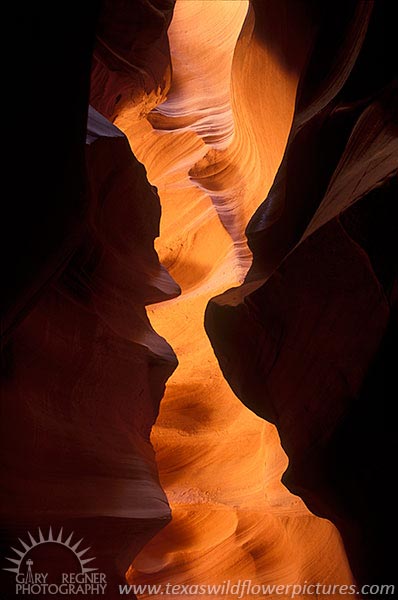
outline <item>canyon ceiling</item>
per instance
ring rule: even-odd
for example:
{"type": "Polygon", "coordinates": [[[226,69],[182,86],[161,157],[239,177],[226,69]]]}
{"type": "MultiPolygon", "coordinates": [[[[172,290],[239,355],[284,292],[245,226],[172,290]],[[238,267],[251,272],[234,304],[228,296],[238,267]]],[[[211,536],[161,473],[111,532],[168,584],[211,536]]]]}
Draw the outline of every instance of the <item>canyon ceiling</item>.
{"type": "MultiPolygon", "coordinates": [[[[74,531],[94,549],[98,567],[108,575],[107,598],[117,598],[117,584],[218,584],[227,580],[284,585],[307,581],[339,585],[393,583],[397,565],[389,549],[396,522],[393,486],[396,469],[395,405],[397,401],[398,125],[397,39],[392,2],[356,0],[338,3],[301,0],[93,0],[54,7],[13,7],[7,22],[18,24],[18,43],[25,61],[6,60],[12,97],[6,178],[13,183],[3,209],[1,324],[2,488],[2,553],[39,527],[74,531]]],[[[6,598],[15,598],[11,574],[1,573],[6,598]]],[[[46,557],[55,570],[59,557],[46,557]]]]}

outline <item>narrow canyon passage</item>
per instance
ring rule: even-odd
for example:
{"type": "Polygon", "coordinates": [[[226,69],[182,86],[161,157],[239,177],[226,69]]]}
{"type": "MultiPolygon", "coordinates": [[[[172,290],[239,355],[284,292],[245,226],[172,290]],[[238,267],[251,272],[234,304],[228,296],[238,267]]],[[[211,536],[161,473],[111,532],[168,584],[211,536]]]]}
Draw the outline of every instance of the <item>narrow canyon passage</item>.
{"type": "Polygon", "coordinates": [[[0,396],[1,412],[1,600],[24,597],[121,598],[282,599],[392,598],[396,592],[396,561],[393,553],[395,498],[391,493],[398,451],[395,420],[398,331],[397,212],[398,182],[398,53],[394,4],[386,0],[354,0],[338,3],[309,0],[90,0],[78,3],[7,3],[4,21],[14,53],[7,53],[5,84],[13,93],[9,135],[5,136],[6,175],[13,191],[3,203],[0,396]]]}
{"type": "Polygon", "coordinates": [[[253,12],[248,12],[248,0],[178,0],[169,33],[173,70],[171,90],[166,101],[148,115],[144,108],[123,111],[114,123],[127,134],[134,154],[146,167],[149,181],[158,188],[162,206],[161,232],[156,246],[161,260],[183,291],[178,298],[147,308],[153,328],[172,345],[180,364],[168,382],[152,437],[162,486],[172,507],[173,519],[140,553],[128,573],[128,581],[138,583],[212,584],[249,579],[255,584],[286,584],[306,581],[339,584],[353,581],[337,530],[327,521],[317,518],[279,482],[288,463],[274,426],[257,417],[238,400],[223,377],[203,326],[204,313],[209,299],[242,282],[252,259],[243,233],[249,219],[266,195],[283,154],[293,115],[297,74],[285,71],[268,49],[255,38],[253,12]],[[267,93],[257,93],[266,85],[267,93]]]}

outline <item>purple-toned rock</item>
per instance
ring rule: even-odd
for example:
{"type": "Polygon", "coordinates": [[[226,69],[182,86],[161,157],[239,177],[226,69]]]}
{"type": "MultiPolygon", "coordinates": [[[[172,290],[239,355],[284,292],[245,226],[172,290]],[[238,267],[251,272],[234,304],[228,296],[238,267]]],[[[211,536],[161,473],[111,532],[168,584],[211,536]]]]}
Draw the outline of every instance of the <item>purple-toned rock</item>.
{"type": "MultiPolygon", "coordinates": [[[[14,334],[6,350],[7,361],[3,369],[2,404],[2,510],[6,545],[13,545],[39,526],[74,531],[91,547],[98,567],[108,574],[108,581],[121,581],[134,555],[170,518],[170,509],[159,483],[149,434],[157,415],[166,380],[178,363],[171,348],[151,327],[144,306],[179,294],[178,287],[159,263],[153,244],[159,228],[160,206],[156,190],[147,181],[144,167],[136,160],[124,135],[95,111],[90,110],[86,150],[89,200],[84,239],[64,270],[48,289],[14,334]]],[[[12,588],[12,574],[3,572],[4,589],[12,588]]]]}

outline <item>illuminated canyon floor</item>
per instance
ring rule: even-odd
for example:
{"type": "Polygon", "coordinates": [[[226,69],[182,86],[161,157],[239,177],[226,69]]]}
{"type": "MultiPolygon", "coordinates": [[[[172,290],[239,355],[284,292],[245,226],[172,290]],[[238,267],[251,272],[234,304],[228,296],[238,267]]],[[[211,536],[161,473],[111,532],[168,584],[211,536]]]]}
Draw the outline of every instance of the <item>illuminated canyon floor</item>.
{"type": "Polygon", "coordinates": [[[147,308],[154,329],[172,345],[180,364],[170,379],[152,435],[161,482],[172,508],[173,520],[140,552],[128,574],[128,581],[138,583],[212,584],[249,579],[256,584],[286,584],[306,581],[339,584],[353,581],[338,533],[328,521],[312,516],[298,497],[294,496],[279,482],[288,463],[275,428],[250,412],[233,394],[222,374],[202,324],[208,299],[242,282],[251,260],[243,232],[251,215],[266,195],[283,153],[293,114],[297,76],[286,72],[255,38],[247,0],[179,1],[169,32],[173,68],[172,85],[166,101],[148,116],[156,100],[148,97],[146,106],[123,111],[114,123],[127,134],[134,154],[146,167],[149,181],[158,188],[162,206],[161,232],[156,246],[161,260],[183,291],[178,298],[147,308]],[[256,81],[256,71],[261,60],[270,83],[266,94],[256,81]]]}

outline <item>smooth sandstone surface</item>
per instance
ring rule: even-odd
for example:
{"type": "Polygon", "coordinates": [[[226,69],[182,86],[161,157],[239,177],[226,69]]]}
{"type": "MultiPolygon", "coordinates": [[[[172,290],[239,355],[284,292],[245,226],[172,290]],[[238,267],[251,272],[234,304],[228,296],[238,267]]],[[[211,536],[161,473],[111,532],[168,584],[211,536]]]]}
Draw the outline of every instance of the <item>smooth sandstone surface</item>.
{"type": "Polygon", "coordinates": [[[148,308],[152,325],[172,345],[180,364],[168,383],[159,414],[151,436],[162,486],[172,507],[172,522],[141,551],[127,574],[128,582],[209,584],[248,578],[255,583],[290,583],[308,580],[336,583],[350,583],[352,578],[337,530],[328,521],[312,516],[298,497],[291,495],[279,481],[288,464],[275,428],[246,409],[234,395],[222,375],[204,329],[203,318],[207,302],[214,295],[242,282],[252,260],[244,234],[247,222],[268,191],[283,154],[292,120],[297,83],[305,52],[297,56],[294,68],[286,69],[262,40],[253,10],[247,2],[188,2],[177,2],[169,33],[173,78],[167,99],[147,115],[137,114],[135,106],[120,112],[115,122],[127,135],[134,152],[147,168],[149,180],[157,186],[162,204],[161,233],[156,245],[161,260],[183,291],[180,297],[148,308]]]}
{"type": "Polygon", "coordinates": [[[166,380],[176,367],[177,360],[169,344],[154,331],[147,318],[144,305],[178,295],[179,288],[159,262],[153,243],[159,227],[160,205],[155,189],[148,183],[144,167],[135,158],[123,133],[94,110],[90,108],[86,149],[87,171],[90,188],[89,216],[85,224],[85,236],[61,276],[47,290],[14,335],[8,350],[2,385],[2,423],[3,481],[1,503],[7,537],[11,546],[39,526],[74,531],[95,548],[98,567],[107,573],[109,582],[121,582],[131,559],[151,536],[170,520],[168,502],[160,485],[149,435],[157,415],[166,380]],[[18,441],[14,433],[17,426],[19,434],[18,441]]]}
{"type": "MultiPolygon", "coordinates": [[[[396,39],[391,2],[318,3],[311,0],[106,0],[61,8],[59,21],[49,12],[54,28],[46,28],[39,6],[18,23],[19,41],[27,57],[22,78],[19,64],[13,94],[12,168],[7,173],[17,192],[4,206],[4,217],[13,241],[6,247],[2,302],[2,505],[4,553],[36,525],[74,530],[95,548],[97,566],[109,576],[108,597],[114,599],[117,582],[210,585],[247,579],[259,585],[317,582],[327,584],[388,583],[396,571],[394,556],[387,551],[394,527],[394,498],[389,489],[396,447],[392,405],[396,389],[397,301],[397,134],[396,39]],[[90,96],[94,108],[88,109],[90,56],[92,60],[90,96]]],[[[2,589],[12,598],[12,579],[2,571],[2,589]]],[[[47,567],[60,567],[54,554],[47,567]]]]}
{"type": "Polygon", "coordinates": [[[231,289],[210,301],[206,313],[206,327],[224,374],[239,398],[258,415],[276,424],[289,459],[289,467],[283,478],[286,485],[303,499],[312,511],[335,522],[342,535],[357,584],[380,584],[396,580],[396,567],[387,548],[395,527],[389,518],[395,509],[385,487],[395,469],[396,437],[391,431],[396,391],[397,299],[397,241],[398,99],[396,81],[396,41],[390,4],[361,2],[339,8],[323,5],[324,14],[300,83],[292,129],[281,166],[269,194],[251,219],[246,231],[254,261],[243,285],[231,289]]]}

